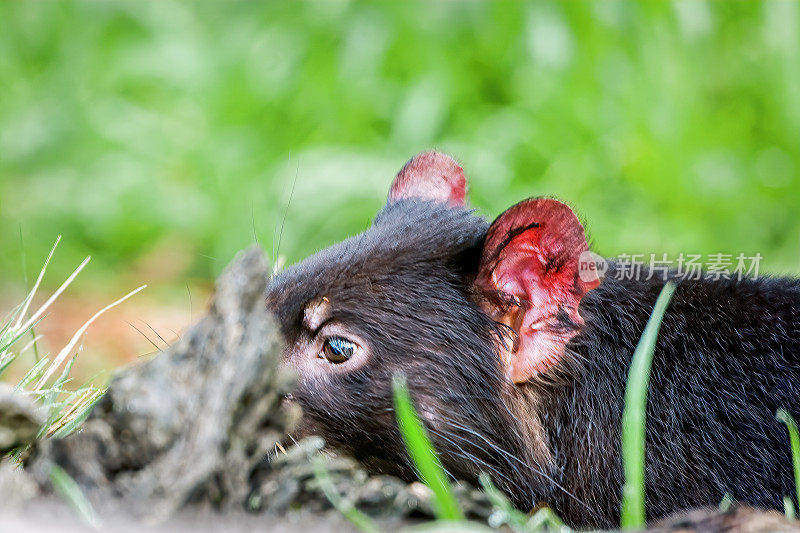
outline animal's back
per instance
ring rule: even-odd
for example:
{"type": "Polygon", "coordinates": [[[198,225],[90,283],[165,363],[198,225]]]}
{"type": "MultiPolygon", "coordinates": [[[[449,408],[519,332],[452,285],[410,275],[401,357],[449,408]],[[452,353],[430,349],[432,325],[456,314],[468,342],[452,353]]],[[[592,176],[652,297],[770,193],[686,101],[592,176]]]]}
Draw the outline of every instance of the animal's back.
{"type": "MultiPolygon", "coordinates": [[[[795,494],[788,434],[785,425],[774,417],[778,408],[784,408],[800,420],[800,280],[773,278],[733,280],[681,280],[663,320],[652,365],[647,412],[647,488],[648,518],[661,516],[679,508],[717,504],[727,494],[739,501],[767,508],[781,508],[783,496],[795,494]]],[[[618,522],[622,473],[620,437],[625,384],[631,357],[664,282],[656,277],[648,281],[617,280],[613,267],[605,281],[582,301],[581,312],[587,320],[583,332],[573,340],[574,380],[550,400],[561,404],[552,428],[563,448],[575,451],[562,454],[564,482],[579,481],[569,488],[610,525],[618,522]]],[[[564,513],[585,515],[586,508],[577,508],[573,499],[563,499],[564,513]]]]}

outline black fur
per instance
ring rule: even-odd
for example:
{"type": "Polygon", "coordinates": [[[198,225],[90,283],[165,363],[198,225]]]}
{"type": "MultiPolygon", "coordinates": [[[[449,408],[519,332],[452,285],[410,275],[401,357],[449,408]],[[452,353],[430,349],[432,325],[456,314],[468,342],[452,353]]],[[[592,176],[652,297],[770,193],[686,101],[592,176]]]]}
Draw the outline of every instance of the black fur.
{"type": "MultiPolygon", "coordinates": [[[[472,286],[488,224],[470,211],[422,201],[404,200],[388,205],[366,232],[320,252],[277,276],[270,284],[266,301],[281,323],[289,347],[298,334],[306,302],[328,295],[334,317],[370,341],[374,353],[369,363],[356,371],[319,377],[301,376],[296,398],[305,411],[306,428],[378,471],[414,477],[395,423],[390,382],[395,371],[405,372],[413,398],[451,475],[473,481],[484,470],[526,511],[544,500],[574,526],[610,526],[618,523],[621,489],[620,422],[629,361],[664,281],[618,281],[613,264],[602,285],[584,297],[579,310],[586,323],[570,344],[556,378],[524,385],[541,422],[550,460],[537,459],[529,445],[531,435],[509,404],[509,390],[515,386],[505,380],[495,348],[500,328],[480,309],[472,286]]],[[[726,493],[752,505],[781,509],[783,496],[794,494],[787,429],[773,415],[782,406],[800,420],[800,282],[786,278],[736,281],[681,281],[662,326],[653,363],[647,415],[647,495],[649,519],[690,506],[716,505],[726,493]]]]}

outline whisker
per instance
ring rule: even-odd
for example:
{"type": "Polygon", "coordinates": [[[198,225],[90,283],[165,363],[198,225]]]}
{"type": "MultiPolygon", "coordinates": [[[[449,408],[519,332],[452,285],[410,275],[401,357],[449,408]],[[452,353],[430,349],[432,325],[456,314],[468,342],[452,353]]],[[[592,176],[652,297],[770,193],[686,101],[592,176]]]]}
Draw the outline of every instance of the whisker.
{"type": "MultiPolygon", "coordinates": [[[[516,458],[498,445],[487,439],[484,436],[483,439],[488,446],[488,450],[497,451],[509,457],[516,458]]],[[[450,435],[454,437],[458,438],[470,444],[474,444],[462,436],[450,431],[445,431],[450,435]]],[[[529,465],[517,459],[520,464],[528,468],[532,468],[529,465]]],[[[503,476],[506,480],[513,484],[512,480],[498,472],[498,474],[503,476]]],[[[473,431],[471,433],[483,437],[477,433],[473,431]]],[[[517,471],[516,469],[513,470],[517,471]]]]}
{"type": "Polygon", "coordinates": [[[258,237],[256,229],[255,216],[255,210],[254,205],[251,201],[251,220],[254,242],[255,240],[256,245],[260,247],[260,243],[258,237]]]}
{"type": "Polygon", "coordinates": [[[274,260],[277,261],[278,259],[284,226],[290,205],[292,200],[296,185],[299,174],[299,159],[296,167],[296,171],[292,186],[289,198],[286,205],[281,223],[280,228],[274,260]]]}
{"type": "Polygon", "coordinates": [[[523,466],[530,469],[538,475],[544,478],[551,483],[558,489],[578,503],[592,511],[592,507],[565,488],[554,479],[536,466],[523,461],[494,443],[484,436],[472,429],[456,423],[451,420],[447,422],[459,429],[466,431],[482,440],[495,450],[514,460],[523,466]]]}
{"type": "Polygon", "coordinates": [[[149,329],[163,342],[168,346],[166,347],[171,347],[170,343],[169,343],[146,321],[142,320],[143,323],[148,326],[149,329]]]}
{"type": "Polygon", "coordinates": [[[166,328],[171,332],[172,332],[179,341],[182,340],[182,335],[172,328],[166,328]]]}
{"type": "Polygon", "coordinates": [[[190,283],[186,282],[186,286],[189,299],[189,322],[193,321],[192,320],[192,316],[193,312],[192,311],[192,298],[190,289],[189,284],[190,283]]]}
{"type": "Polygon", "coordinates": [[[451,420],[447,422],[456,428],[466,432],[482,440],[491,448],[501,453],[508,458],[515,461],[525,468],[530,468],[535,469],[536,467],[524,461],[500,446],[496,443],[490,440],[485,436],[470,427],[463,425],[451,420]]]}
{"type": "Polygon", "coordinates": [[[463,457],[494,472],[499,477],[503,479],[512,485],[514,484],[511,479],[496,468],[482,459],[467,451],[455,441],[448,437],[448,436],[456,438],[461,440],[468,444],[472,444],[462,437],[456,434],[439,430],[431,430],[431,433],[454,446],[463,457]]]}
{"type": "MultiPolygon", "coordinates": [[[[162,351],[160,347],[150,339],[147,335],[134,325],[132,323],[128,322],[127,323],[143,336],[146,340],[156,348],[157,352],[161,352],[162,351]]],[[[148,355],[150,354],[146,354],[144,355],[148,355]]]]}

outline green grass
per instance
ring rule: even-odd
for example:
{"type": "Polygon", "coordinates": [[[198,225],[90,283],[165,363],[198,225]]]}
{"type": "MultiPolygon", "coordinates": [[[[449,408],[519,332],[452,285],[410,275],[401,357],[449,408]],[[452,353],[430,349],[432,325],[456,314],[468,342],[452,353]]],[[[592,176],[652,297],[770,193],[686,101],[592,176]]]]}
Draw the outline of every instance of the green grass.
{"type": "MultiPolygon", "coordinates": [[[[776,417],[786,425],[790,440],[790,448],[792,459],[796,492],[796,503],[797,507],[790,507],[793,508],[800,509],[800,435],[797,424],[791,414],[787,410],[780,408],[776,413],[776,417]]],[[[789,507],[787,505],[787,516],[788,512],[789,507]]],[[[794,510],[791,514],[794,515],[794,510]]],[[[791,497],[789,501],[791,504],[791,497]]]]}
{"type": "Polygon", "coordinates": [[[453,492],[452,487],[426,431],[419,418],[413,405],[404,376],[396,375],[393,379],[394,400],[398,424],[411,459],[415,466],[419,477],[432,491],[434,496],[434,511],[438,519],[445,520],[459,521],[464,519],[453,492]]]}
{"type": "Polygon", "coordinates": [[[496,528],[507,526],[516,533],[533,533],[544,531],[567,533],[572,532],[552,510],[546,507],[539,509],[531,515],[522,512],[515,508],[505,495],[495,486],[488,474],[482,473],[479,477],[480,484],[493,506],[494,510],[488,521],[491,527],[496,528]]]}
{"type": "Polygon", "coordinates": [[[795,507],[793,502],[791,496],[784,496],[783,500],[784,508],[784,513],[787,519],[795,519],[796,515],[795,507]]]}
{"type": "MultiPolygon", "coordinates": [[[[30,368],[15,386],[15,394],[32,396],[44,409],[45,419],[38,432],[37,439],[65,437],[77,429],[106,390],[89,384],[73,387],[69,376],[75,362],[77,346],[89,326],[102,314],[142,290],[143,286],[131,292],[99,311],[77,330],[68,343],[52,358],[47,354],[41,356],[36,348],[39,337],[35,333],[35,327],[46,318],[48,309],[70,285],[91,259],[86,258],[40,306],[33,308],[32,304],[60,240],[60,236],[53,245],[33,286],[24,299],[0,324],[0,379],[12,363],[27,364],[19,360],[27,356],[30,368]],[[30,336],[31,340],[23,343],[30,336]]],[[[27,449],[23,447],[11,452],[13,458],[20,459],[27,449]]]]}
{"type": "Polygon", "coordinates": [[[350,502],[339,493],[331,480],[323,458],[317,455],[313,460],[314,475],[322,490],[326,497],[334,507],[338,511],[353,524],[356,528],[365,533],[378,533],[380,529],[371,518],[360,511],[350,502]]]}
{"type": "Polygon", "coordinates": [[[50,471],[50,478],[52,485],[55,490],[75,511],[82,520],[89,526],[94,529],[99,529],[101,525],[99,517],[90,502],[86,497],[81,488],[68,473],[58,466],[53,464],[50,471]]]}
{"type": "Polygon", "coordinates": [[[676,288],[675,283],[669,282],[663,288],[657,300],[653,311],[633,355],[627,382],[622,424],[622,456],[625,479],[622,492],[621,525],[622,529],[643,529],[646,525],[645,502],[645,460],[646,408],[651,365],[662,319],[676,288]]]}

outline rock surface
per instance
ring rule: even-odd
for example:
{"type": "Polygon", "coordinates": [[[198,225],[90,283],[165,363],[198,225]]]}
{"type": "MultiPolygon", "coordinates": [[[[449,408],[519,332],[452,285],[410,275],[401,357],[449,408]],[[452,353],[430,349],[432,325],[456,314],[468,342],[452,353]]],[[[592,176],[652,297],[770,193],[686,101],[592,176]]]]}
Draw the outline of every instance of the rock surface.
{"type": "Polygon", "coordinates": [[[18,392],[12,386],[0,382],[0,456],[18,447],[25,446],[33,442],[45,418],[41,408],[35,403],[33,397],[22,392],[18,392]]]}
{"type": "Polygon", "coordinates": [[[249,496],[249,477],[253,469],[292,428],[291,416],[279,407],[282,397],[291,388],[292,378],[279,367],[280,337],[263,303],[268,267],[261,251],[250,250],[241,254],[219,279],[209,313],[168,350],[143,363],[120,371],[113,379],[106,394],[85,423],[81,431],[65,439],[51,441],[34,462],[34,471],[45,472],[50,461],[59,465],[95,499],[107,500],[110,495],[127,503],[133,513],[153,519],[165,518],[191,500],[209,500],[222,507],[243,505],[249,496]]]}

